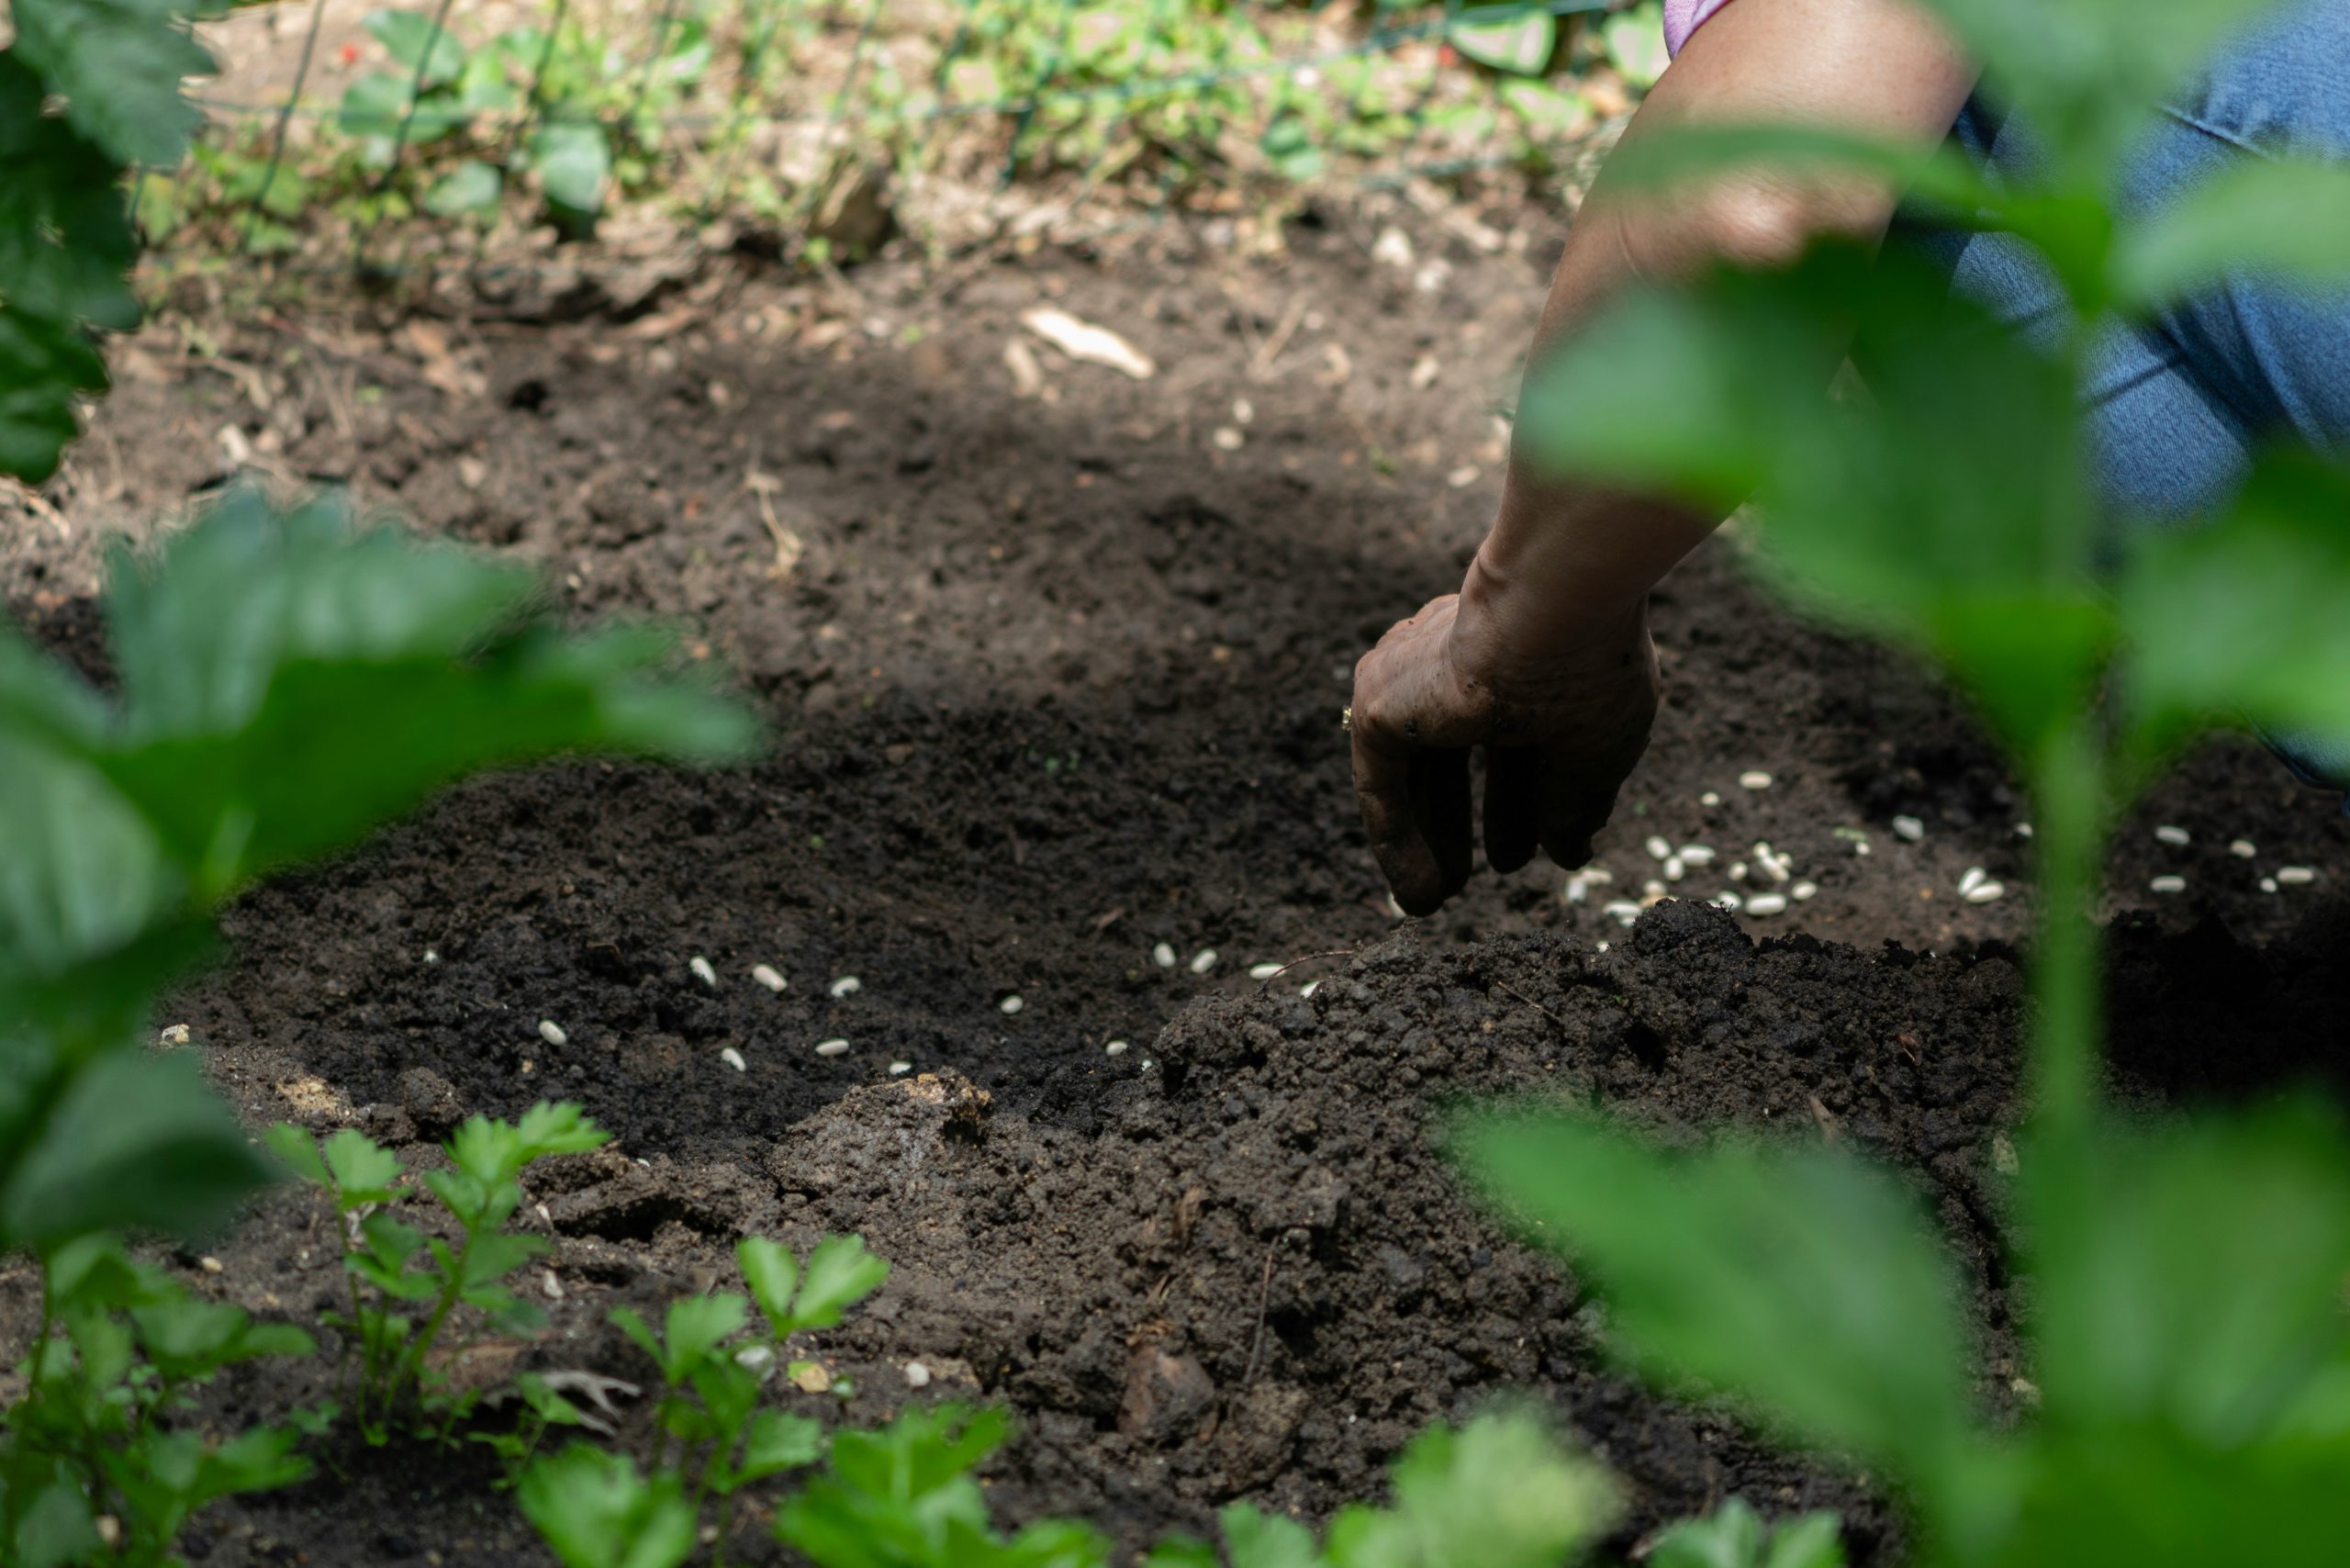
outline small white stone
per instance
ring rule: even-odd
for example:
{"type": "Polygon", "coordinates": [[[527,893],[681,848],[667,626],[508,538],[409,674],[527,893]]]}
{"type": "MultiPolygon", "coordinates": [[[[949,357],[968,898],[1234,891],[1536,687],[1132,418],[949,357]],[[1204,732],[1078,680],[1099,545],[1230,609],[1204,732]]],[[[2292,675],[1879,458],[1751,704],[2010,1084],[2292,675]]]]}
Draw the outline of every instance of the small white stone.
{"type": "Polygon", "coordinates": [[[755,966],[750,971],[751,977],[756,983],[774,992],[782,992],[787,987],[787,980],[781,973],[771,966],[763,963],[755,966]]]}
{"type": "Polygon", "coordinates": [[[1761,893],[1749,898],[1745,903],[1745,913],[1751,915],[1770,915],[1785,912],[1788,900],[1783,895],[1776,893],[1761,893]]]}
{"type": "Polygon", "coordinates": [[[1986,879],[1987,874],[1984,867],[1975,866],[1967,868],[1959,880],[1958,889],[1960,894],[1964,895],[1986,879]]]}
{"type": "Polygon", "coordinates": [[[1733,913],[1743,908],[1744,901],[1737,890],[1730,889],[1723,889],[1712,902],[1718,907],[1733,913]]]}
{"type": "Polygon", "coordinates": [[[707,958],[698,955],[690,958],[688,967],[693,975],[710,988],[716,989],[719,982],[714,968],[707,958]]]}
{"type": "Polygon", "coordinates": [[[1195,954],[1189,966],[1191,972],[1196,975],[1205,975],[1214,967],[1218,959],[1218,953],[1214,948],[1204,948],[1195,954]]]}
{"type": "Polygon", "coordinates": [[[2005,892],[2004,884],[1995,879],[1986,879],[1963,895],[1966,902],[1978,904],[1994,902],[2003,897],[2005,892]]]}
{"type": "Polygon", "coordinates": [[[1774,780],[1769,772],[1758,769],[1741,773],[1738,781],[1741,788],[1751,790],[1762,790],[1770,788],[1774,780]]]}
{"type": "Polygon", "coordinates": [[[2185,891],[2187,884],[2185,877],[2177,875],[2163,875],[2152,879],[2149,884],[2150,890],[2158,894],[2176,894],[2185,891]]]}
{"type": "Polygon", "coordinates": [[[185,1024],[174,1024],[161,1030],[160,1042],[166,1047],[177,1047],[188,1045],[193,1037],[190,1026],[185,1024]]]}
{"type": "Polygon", "coordinates": [[[1908,842],[1920,842],[1925,834],[1925,824],[1917,817],[1906,815],[1896,815],[1891,822],[1891,827],[1896,835],[1908,842]]]}
{"type": "Polygon", "coordinates": [[[911,1071],[912,1063],[898,1059],[888,1064],[888,1071],[890,1076],[902,1076],[911,1071]]]}
{"type": "Polygon", "coordinates": [[[2258,886],[2263,892],[2273,894],[2278,892],[2278,884],[2274,877],[2262,877],[2259,881],[2258,886]]]}
{"type": "Polygon", "coordinates": [[[932,1380],[932,1373],[925,1364],[919,1361],[910,1361],[903,1367],[903,1375],[909,1388],[919,1389],[927,1386],[932,1380]]]}
{"type": "Polygon", "coordinates": [[[832,981],[828,988],[829,994],[835,999],[841,999],[858,992],[862,988],[861,979],[854,975],[841,976],[832,981]]]}
{"type": "Polygon", "coordinates": [[[1128,1041],[1122,1039],[1109,1041],[1104,1047],[1105,1054],[1113,1058],[1125,1054],[1130,1047],[1128,1041]]]}
{"type": "Polygon", "coordinates": [[[1003,997],[998,1004],[1001,1012],[1007,1016],[1019,1014],[1024,1006],[1024,999],[1016,994],[1003,997]]]}
{"type": "Polygon", "coordinates": [[[2187,829],[2168,824],[2158,826],[2154,829],[2154,837],[2163,844],[2175,846],[2185,846],[2191,843],[2191,836],[2187,829]]]}
{"type": "Polygon", "coordinates": [[[739,1072],[747,1072],[747,1064],[740,1050],[733,1047],[723,1047],[720,1055],[722,1061],[739,1072]]]}
{"type": "Polygon", "coordinates": [[[1700,795],[1700,804],[1707,808],[1718,807],[1721,802],[1721,798],[1718,792],[1708,790],[1700,795]]]}
{"type": "Polygon", "coordinates": [[[2245,839],[2240,838],[2232,842],[2229,847],[2229,852],[2237,858],[2251,859],[2256,857],[2257,850],[2254,843],[2245,839]]]}
{"type": "Polygon", "coordinates": [[[1662,862],[1673,856],[1673,847],[1669,840],[1660,835],[1651,835],[1646,841],[1645,847],[1651,859],[1662,862]]]}
{"type": "Polygon", "coordinates": [[[1252,966],[1248,972],[1251,980],[1263,981],[1274,978],[1282,972],[1286,966],[1278,962],[1265,962],[1252,966]]]}
{"type": "Polygon", "coordinates": [[[1689,866],[1704,867],[1712,864],[1718,857],[1715,847],[1707,845],[1693,843],[1681,846],[1677,857],[1689,866]]]}
{"type": "Polygon", "coordinates": [[[1818,894],[1818,889],[1816,883],[1807,880],[1795,882],[1790,890],[1790,897],[1798,902],[1809,901],[1818,894]]]}
{"type": "Polygon", "coordinates": [[[567,1033],[552,1020],[541,1019],[537,1025],[537,1032],[546,1044],[555,1047],[562,1047],[567,1044],[567,1033]]]}
{"type": "Polygon", "coordinates": [[[1663,860],[1662,869],[1665,879],[1669,882],[1676,882],[1682,879],[1686,873],[1686,866],[1679,856],[1670,856],[1663,860]]]}
{"type": "Polygon", "coordinates": [[[1178,966],[1178,957],[1171,945],[1162,942],[1155,946],[1152,951],[1152,961],[1162,969],[1172,969],[1178,966]]]}
{"type": "Polygon", "coordinates": [[[845,1038],[834,1038],[819,1043],[814,1048],[816,1054],[821,1057],[833,1058],[845,1054],[850,1049],[850,1042],[845,1038]]]}
{"type": "Polygon", "coordinates": [[[2281,885],[2305,885],[2314,881],[2317,872],[2311,868],[2301,866],[2289,866],[2277,868],[2274,879],[2281,885]]]}

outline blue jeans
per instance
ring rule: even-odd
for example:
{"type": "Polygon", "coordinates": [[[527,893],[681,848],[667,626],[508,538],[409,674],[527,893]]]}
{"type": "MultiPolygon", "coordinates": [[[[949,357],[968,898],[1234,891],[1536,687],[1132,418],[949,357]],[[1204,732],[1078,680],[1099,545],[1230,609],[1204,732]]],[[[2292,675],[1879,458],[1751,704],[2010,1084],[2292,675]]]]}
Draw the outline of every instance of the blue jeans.
{"type": "MultiPolygon", "coordinates": [[[[2084,389],[2090,454],[2102,495],[2117,516],[2184,521],[2209,513],[2231,496],[2259,448],[2293,441],[2327,454],[2350,453],[2350,294],[2303,294],[2246,274],[2146,324],[2113,327],[2092,347],[2084,389]]],[[[2246,158],[2350,159],[2350,0],[2291,0],[2230,44],[2169,105],[2127,166],[2115,200],[2123,215],[2143,214],[2246,158]]],[[[2038,254],[2012,236],[1940,230],[1917,238],[1949,270],[1954,287],[2027,335],[2053,342],[2062,333],[2063,294],[2038,254]]],[[[1953,141],[1993,173],[2027,177],[2036,161],[2028,130],[1979,100],[1970,104],[1953,130],[1953,141]]],[[[2350,789],[2350,737],[2266,736],[2301,778],[2333,790],[2350,789]]]]}

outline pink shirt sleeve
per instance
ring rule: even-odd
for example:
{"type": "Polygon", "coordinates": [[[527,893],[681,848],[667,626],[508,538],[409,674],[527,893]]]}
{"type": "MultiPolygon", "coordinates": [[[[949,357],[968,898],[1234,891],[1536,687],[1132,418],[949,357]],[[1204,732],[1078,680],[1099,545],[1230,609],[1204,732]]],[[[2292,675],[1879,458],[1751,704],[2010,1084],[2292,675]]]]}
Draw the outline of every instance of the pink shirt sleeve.
{"type": "Polygon", "coordinates": [[[1691,35],[1708,17],[1727,4],[1729,0],[1663,0],[1664,30],[1669,51],[1676,55],[1691,35]]]}

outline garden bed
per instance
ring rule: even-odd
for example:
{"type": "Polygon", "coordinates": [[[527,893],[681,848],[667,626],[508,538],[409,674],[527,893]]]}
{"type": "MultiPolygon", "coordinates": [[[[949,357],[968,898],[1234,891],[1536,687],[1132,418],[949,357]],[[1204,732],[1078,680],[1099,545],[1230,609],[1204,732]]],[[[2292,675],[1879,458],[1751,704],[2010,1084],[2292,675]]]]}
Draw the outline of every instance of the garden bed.
{"type": "MultiPolygon", "coordinates": [[[[1725,1496],[1845,1509],[1864,1562],[1896,1533],[1863,1477],[1775,1456],[1724,1412],[1659,1400],[1606,1372],[1572,1285],[1472,1213],[1429,1142],[1445,1105],[1492,1092],[1587,1093],[1662,1126],[1733,1122],[1851,1141],[1907,1171],[1969,1266],[1988,1400],[2010,1397],[2007,1304],[1991,1237],[2012,1097],[2030,846],[1998,759],[1946,696],[1893,655],[1803,628],[1740,586],[1729,541],[1709,547],[1659,594],[1670,708],[1599,853],[1617,880],[1571,905],[1552,868],[1481,881],[1439,917],[1399,930],[1356,824],[1337,716],[1352,660],[1389,622],[1452,583],[1490,513],[1500,454],[1491,407],[1539,305],[1548,237],[1487,252],[1480,230],[1404,217],[1405,264],[1376,219],[1293,224],[1281,260],[1235,261],[1227,230],[1161,226],[1094,255],[867,270],[820,286],[716,274],[613,319],[518,322],[198,308],[131,343],[56,519],[11,520],[0,554],[10,607],[39,633],[102,669],[90,599],[99,532],[180,503],[235,451],[289,478],[341,482],[435,530],[542,561],[580,611],[671,615],[768,705],[778,741],[769,761],[717,776],[585,763],[471,785],[339,866],[257,891],[229,919],[235,962],[176,1004],[243,1113],[410,1141],[547,1096],[582,1100],[618,1150],[566,1162],[533,1193],[554,1236],[555,1330],[523,1364],[643,1373],[605,1314],[708,1284],[738,1234],[858,1229],[897,1271],[877,1301],[820,1343],[861,1420],[905,1400],[910,1361],[941,1392],[1007,1401],[1027,1426],[993,1483],[1008,1517],[1077,1512],[1138,1543],[1241,1495],[1314,1515],[1368,1491],[1406,1435],[1505,1390],[1535,1389],[1628,1480],[1637,1533],[1725,1496]],[[1718,848],[1703,897],[1767,841],[1818,895],[1768,918],[1668,902],[1628,931],[1601,907],[1654,875],[1649,836],[1718,848]],[[1123,332],[1157,364],[1147,381],[1058,359],[1016,319],[1041,302],[1123,332]],[[1958,894],[1974,866],[2010,890],[1987,904],[1958,894]],[[1028,396],[1005,355],[1019,342],[1044,375],[1028,396]]],[[[2345,827],[2252,746],[2218,743],[2155,790],[2120,840],[2111,913],[2125,918],[2115,1059],[2139,1096],[2245,1091],[2320,1067],[2336,1006],[2345,827]],[[2311,866],[2314,883],[2264,893],[2258,877],[2311,866]]],[[[481,1453],[335,1450],[346,1473],[210,1514],[190,1535],[207,1562],[505,1562],[536,1551],[481,1453]]],[[[190,1277],[261,1310],[307,1320],[340,1292],[329,1217],[304,1194],[278,1193],[190,1277]]],[[[268,1407],[331,1392],[320,1377],[231,1379],[229,1397],[268,1407]]]]}

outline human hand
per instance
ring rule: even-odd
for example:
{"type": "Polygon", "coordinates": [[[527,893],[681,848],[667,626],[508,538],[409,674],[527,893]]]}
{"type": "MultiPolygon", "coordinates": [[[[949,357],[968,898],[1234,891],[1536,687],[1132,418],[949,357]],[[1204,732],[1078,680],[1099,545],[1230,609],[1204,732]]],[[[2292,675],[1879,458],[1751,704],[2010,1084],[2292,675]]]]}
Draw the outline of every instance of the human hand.
{"type": "Polygon", "coordinates": [[[1447,595],[1391,629],[1357,664],[1350,727],[1354,782],[1366,833],[1398,903],[1409,915],[1427,915],[1464,887],[1473,868],[1469,751],[1485,747],[1484,848],[1491,868],[1505,874],[1525,866],[1539,846],[1564,868],[1587,862],[1593,836],[1608,820],[1619,788],[1645,749],[1657,702],[1658,672],[1643,600],[1632,612],[1536,661],[1516,655],[1507,634],[1458,595],[1447,595]]]}

